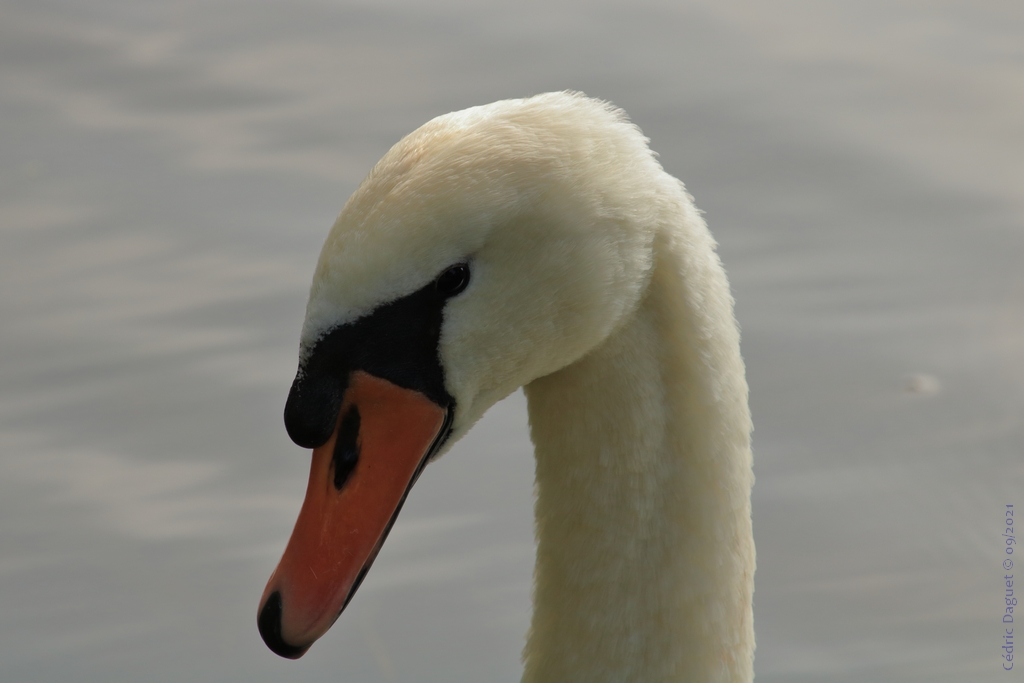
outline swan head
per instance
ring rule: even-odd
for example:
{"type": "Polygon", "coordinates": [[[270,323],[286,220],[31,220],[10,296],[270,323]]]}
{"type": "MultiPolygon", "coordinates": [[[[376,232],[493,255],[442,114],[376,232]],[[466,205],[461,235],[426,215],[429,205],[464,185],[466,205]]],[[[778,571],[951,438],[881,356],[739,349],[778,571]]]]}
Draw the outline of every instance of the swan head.
{"type": "Polygon", "coordinates": [[[435,118],[399,142],[380,161],[347,202],[325,242],[315,272],[301,336],[299,367],[285,410],[286,429],[297,444],[315,450],[309,488],[291,540],[261,599],[258,626],[269,647],[282,656],[298,657],[328,629],[355,592],[423,465],[449,448],[495,403],[521,386],[573,363],[602,342],[634,311],[649,281],[657,228],[666,202],[678,195],[678,182],[663,172],[639,130],[608,104],[573,93],[553,93],[522,100],[504,101],[435,118]]]}

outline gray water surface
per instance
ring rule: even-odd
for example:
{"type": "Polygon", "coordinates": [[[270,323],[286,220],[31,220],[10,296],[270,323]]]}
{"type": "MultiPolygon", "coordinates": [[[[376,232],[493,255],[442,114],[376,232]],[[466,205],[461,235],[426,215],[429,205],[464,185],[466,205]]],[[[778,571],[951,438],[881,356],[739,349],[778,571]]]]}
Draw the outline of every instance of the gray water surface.
{"type": "Polygon", "coordinates": [[[1019,2],[711,2],[567,3],[232,1],[161,3],[3,0],[0,10],[0,681],[517,681],[530,608],[532,460],[521,393],[500,404],[445,458],[428,468],[359,594],[333,629],[298,663],[281,660],[265,649],[254,626],[257,601],[287,539],[303,494],[309,458],[285,436],[280,414],[293,370],[308,285],[322,239],[351,190],[392,143],[434,115],[493,100],[569,88],[614,101],[647,133],[667,170],[685,180],[718,240],[737,300],[755,419],[756,666],[758,681],[1006,681],[1018,674],[1002,671],[1004,505],[1024,505],[1024,8],[1019,2]]]}

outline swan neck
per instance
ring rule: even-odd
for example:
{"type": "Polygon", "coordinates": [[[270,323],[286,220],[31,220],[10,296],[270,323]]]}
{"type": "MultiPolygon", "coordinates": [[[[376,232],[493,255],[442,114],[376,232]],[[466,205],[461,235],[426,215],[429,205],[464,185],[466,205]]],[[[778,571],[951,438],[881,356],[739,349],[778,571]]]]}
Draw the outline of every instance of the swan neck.
{"type": "Polygon", "coordinates": [[[659,240],[649,289],[628,322],[581,361],[526,386],[537,464],[535,610],[524,654],[524,683],[716,681],[752,681],[753,638],[751,605],[754,565],[749,496],[752,482],[746,383],[728,287],[711,238],[695,213],[680,228],[659,240]]]}

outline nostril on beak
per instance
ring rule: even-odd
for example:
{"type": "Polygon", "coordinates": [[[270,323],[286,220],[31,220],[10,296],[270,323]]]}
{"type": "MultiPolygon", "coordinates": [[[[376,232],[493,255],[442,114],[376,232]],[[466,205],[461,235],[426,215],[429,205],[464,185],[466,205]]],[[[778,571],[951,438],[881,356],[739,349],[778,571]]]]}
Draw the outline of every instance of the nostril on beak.
{"type": "Polygon", "coordinates": [[[281,634],[282,598],[279,591],[275,591],[268,598],[258,616],[258,629],[268,648],[276,654],[282,657],[292,659],[298,659],[308,650],[308,646],[304,647],[295,646],[286,642],[281,634]]]}

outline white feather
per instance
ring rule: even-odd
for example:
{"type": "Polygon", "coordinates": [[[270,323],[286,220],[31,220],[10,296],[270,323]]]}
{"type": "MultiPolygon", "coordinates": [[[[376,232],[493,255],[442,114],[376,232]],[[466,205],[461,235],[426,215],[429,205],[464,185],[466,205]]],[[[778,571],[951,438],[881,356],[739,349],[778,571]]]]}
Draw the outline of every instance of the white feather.
{"type": "Polygon", "coordinates": [[[709,232],[681,183],[664,172],[638,129],[618,109],[576,93],[550,93],[523,100],[509,100],[437,117],[393,146],[351,197],[326,240],[315,274],[302,335],[303,350],[329,330],[423,286],[453,262],[468,261],[473,275],[468,289],[447,304],[439,349],[447,387],[458,406],[451,445],[496,401],[525,385],[537,458],[537,558],[534,617],[524,656],[524,682],[751,681],[754,638],[751,604],[754,564],[749,495],[752,479],[746,383],[728,285],[709,232]]]}

